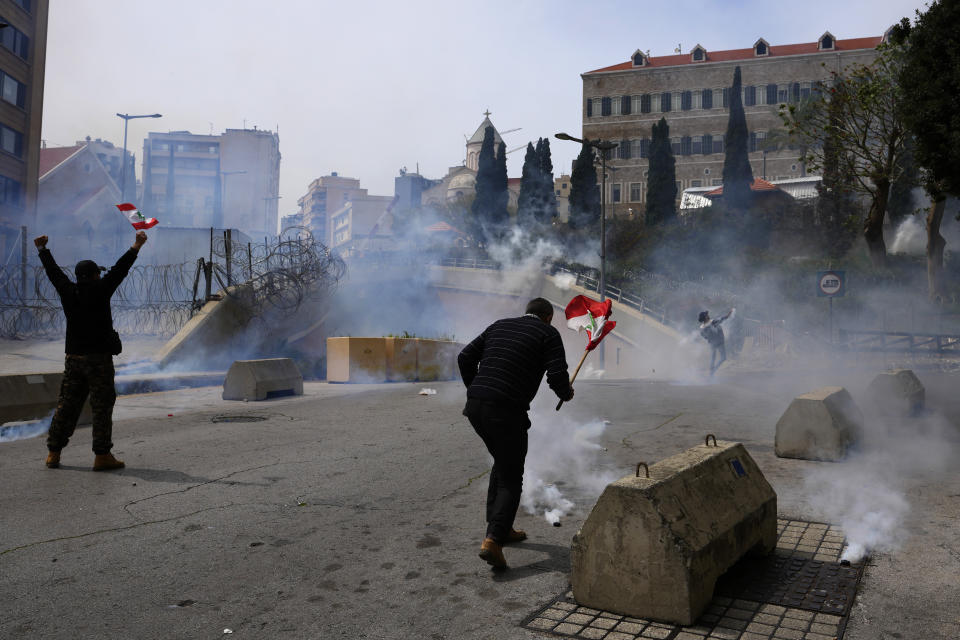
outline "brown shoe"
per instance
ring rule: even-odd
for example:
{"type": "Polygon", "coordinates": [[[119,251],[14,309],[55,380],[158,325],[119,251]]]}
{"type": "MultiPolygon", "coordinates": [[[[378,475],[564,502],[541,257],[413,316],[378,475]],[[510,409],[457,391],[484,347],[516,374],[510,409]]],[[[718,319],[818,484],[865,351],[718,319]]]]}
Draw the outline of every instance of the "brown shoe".
{"type": "Polygon", "coordinates": [[[117,459],[110,453],[105,454],[97,454],[94,461],[93,468],[94,471],[104,471],[120,469],[125,467],[125,463],[117,459]]]}
{"type": "Polygon", "coordinates": [[[511,529],[507,537],[506,543],[515,543],[523,541],[527,539],[527,535],[525,531],[519,530],[511,529]]]}
{"type": "Polygon", "coordinates": [[[485,538],[482,543],[481,549],[478,556],[494,568],[504,568],[507,566],[505,558],[502,552],[502,546],[491,538],[485,538]]]}
{"type": "Polygon", "coordinates": [[[55,469],[59,467],[60,461],[60,452],[49,451],[45,463],[47,468],[55,469]]]}

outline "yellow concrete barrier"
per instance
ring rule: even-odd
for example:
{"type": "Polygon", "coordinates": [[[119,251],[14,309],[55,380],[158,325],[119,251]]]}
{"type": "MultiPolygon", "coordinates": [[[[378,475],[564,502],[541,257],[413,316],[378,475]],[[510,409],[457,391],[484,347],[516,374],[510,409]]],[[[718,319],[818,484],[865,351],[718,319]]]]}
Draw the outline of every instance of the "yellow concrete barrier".
{"type": "Polygon", "coordinates": [[[459,376],[459,370],[457,364],[457,356],[465,345],[456,342],[444,340],[418,339],[418,380],[423,381],[452,380],[459,376]]]}
{"type": "Polygon", "coordinates": [[[386,349],[384,337],[329,337],[327,341],[327,382],[377,383],[386,381],[386,349]]]}
{"type": "Polygon", "coordinates": [[[418,346],[418,339],[412,338],[384,337],[386,363],[385,368],[386,380],[391,382],[406,381],[413,381],[417,379],[418,346]]]}
{"type": "Polygon", "coordinates": [[[575,600],[582,605],[630,616],[684,625],[693,624],[711,600],[716,580],[749,551],[771,553],[776,543],[776,494],[744,447],[738,443],[715,441],[710,446],[700,445],[649,467],[649,477],[638,468],[636,473],[608,485],[573,541],[571,582],[575,600]]]}

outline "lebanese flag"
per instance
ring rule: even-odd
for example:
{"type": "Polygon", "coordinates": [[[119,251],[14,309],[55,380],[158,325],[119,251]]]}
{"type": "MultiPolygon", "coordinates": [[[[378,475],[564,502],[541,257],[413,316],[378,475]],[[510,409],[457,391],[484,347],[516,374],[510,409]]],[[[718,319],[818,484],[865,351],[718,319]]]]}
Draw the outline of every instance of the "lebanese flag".
{"type": "Polygon", "coordinates": [[[608,333],[614,329],[616,322],[609,320],[612,310],[612,301],[608,299],[602,303],[581,295],[574,297],[566,307],[565,311],[568,327],[577,331],[586,330],[589,340],[586,350],[590,351],[594,349],[608,333]]]}
{"type": "Polygon", "coordinates": [[[145,218],[142,213],[138,210],[136,206],[130,203],[124,203],[115,205],[120,211],[129,221],[135,229],[140,230],[148,229],[156,225],[159,221],[154,218],[145,218]]]}

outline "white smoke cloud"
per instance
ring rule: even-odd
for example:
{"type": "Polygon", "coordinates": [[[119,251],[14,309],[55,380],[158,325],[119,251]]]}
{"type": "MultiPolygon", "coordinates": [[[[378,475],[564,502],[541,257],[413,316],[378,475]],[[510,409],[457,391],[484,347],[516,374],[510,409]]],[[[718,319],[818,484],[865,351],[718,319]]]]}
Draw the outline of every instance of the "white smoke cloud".
{"type": "Polygon", "coordinates": [[[829,522],[839,525],[848,540],[841,559],[856,562],[872,551],[891,552],[903,545],[911,534],[907,522],[913,510],[910,493],[918,482],[925,484],[949,469],[954,445],[945,437],[949,426],[941,416],[928,416],[924,418],[895,420],[888,416],[873,416],[868,419],[862,449],[853,452],[844,462],[819,464],[805,476],[803,488],[813,508],[829,522]]]}
{"type": "Polygon", "coordinates": [[[0,427],[0,442],[8,442],[32,438],[47,433],[54,413],[52,410],[48,415],[41,419],[28,421],[16,421],[5,423],[0,427]]]}
{"type": "Polygon", "coordinates": [[[907,216],[896,229],[895,236],[890,248],[891,253],[896,254],[919,255],[924,255],[926,250],[926,234],[925,225],[923,219],[918,216],[907,216]]]}
{"type": "MultiPolygon", "coordinates": [[[[528,514],[543,516],[550,524],[557,523],[562,516],[567,515],[580,503],[584,506],[593,504],[606,486],[619,477],[615,473],[598,471],[598,460],[605,450],[596,440],[601,437],[606,428],[606,421],[598,419],[583,424],[563,412],[535,407],[531,412],[532,428],[528,431],[529,439],[521,505],[528,514]]],[[[544,393],[552,401],[552,394],[544,393]]]]}

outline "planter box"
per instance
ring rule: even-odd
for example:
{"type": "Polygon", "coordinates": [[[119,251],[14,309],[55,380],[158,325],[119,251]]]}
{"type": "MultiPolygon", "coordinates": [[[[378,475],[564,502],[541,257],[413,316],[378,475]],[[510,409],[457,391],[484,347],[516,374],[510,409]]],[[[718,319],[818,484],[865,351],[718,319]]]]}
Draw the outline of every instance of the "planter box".
{"type": "Polygon", "coordinates": [[[413,381],[417,379],[418,346],[418,339],[408,338],[384,337],[386,364],[386,380],[390,382],[405,381],[413,381]]]}
{"type": "Polygon", "coordinates": [[[384,338],[362,337],[329,337],[327,341],[327,382],[378,383],[386,381],[386,358],[384,338]]]}
{"type": "Polygon", "coordinates": [[[457,364],[457,356],[465,345],[460,343],[450,341],[419,339],[418,344],[418,353],[417,376],[420,381],[452,380],[459,378],[459,370],[457,364]]]}

